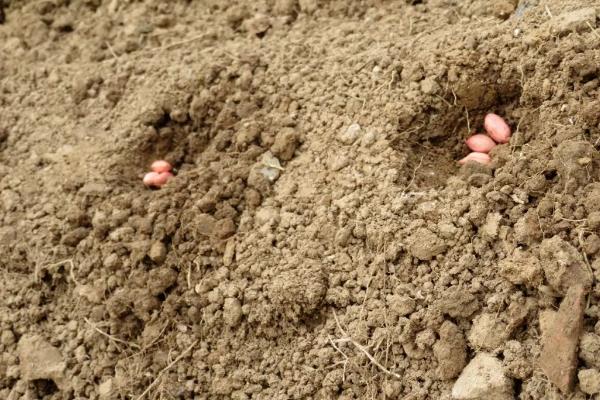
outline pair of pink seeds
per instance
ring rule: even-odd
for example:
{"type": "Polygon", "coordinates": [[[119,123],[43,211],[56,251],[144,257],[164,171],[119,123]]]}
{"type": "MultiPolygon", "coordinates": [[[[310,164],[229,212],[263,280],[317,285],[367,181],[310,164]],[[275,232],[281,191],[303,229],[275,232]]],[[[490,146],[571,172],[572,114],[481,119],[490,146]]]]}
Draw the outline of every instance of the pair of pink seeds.
{"type": "Polygon", "coordinates": [[[143,182],[145,186],[160,188],[164,185],[174,176],[172,172],[172,165],[168,162],[164,160],[156,160],[151,165],[151,172],[146,173],[143,178],[143,182]]]}
{"type": "Polygon", "coordinates": [[[511,130],[507,123],[498,115],[491,113],[486,115],[484,122],[484,128],[488,134],[476,134],[470,137],[466,141],[466,145],[473,151],[458,162],[463,165],[469,161],[472,161],[487,165],[491,163],[491,158],[488,153],[498,144],[508,143],[511,136],[511,130]]]}

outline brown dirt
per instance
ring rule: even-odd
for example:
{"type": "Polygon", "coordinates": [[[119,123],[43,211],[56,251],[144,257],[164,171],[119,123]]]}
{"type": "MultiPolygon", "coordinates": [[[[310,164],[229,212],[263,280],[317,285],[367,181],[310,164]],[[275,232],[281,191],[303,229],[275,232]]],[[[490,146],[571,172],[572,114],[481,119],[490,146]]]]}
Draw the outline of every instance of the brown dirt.
{"type": "MultiPolygon", "coordinates": [[[[600,273],[600,27],[596,29],[600,8],[595,1],[570,0],[362,1],[330,0],[189,1],[4,0],[0,19],[0,399],[192,398],[197,399],[450,399],[454,380],[477,353],[486,351],[499,359],[518,399],[562,398],[536,364],[540,349],[540,314],[557,308],[572,279],[585,279],[590,290],[578,363],[588,394],[600,367],[600,288],[595,279],[600,273]],[[467,152],[463,142],[470,131],[480,131],[486,112],[502,114],[515,131],[511,143],[494,148],[492,168],[455,165],[467,152]],[[169,159],[177,168],[177,177],[161,190],[144,189],[140,178],[155,158],[169,159]],[[33,360],[46,360],[45,370],[36,370],[33,360]],[[271,168],[274,156],[282,168],[271,168]]],[[[586,397],[577,383],[573,399],[586,397]]]]}

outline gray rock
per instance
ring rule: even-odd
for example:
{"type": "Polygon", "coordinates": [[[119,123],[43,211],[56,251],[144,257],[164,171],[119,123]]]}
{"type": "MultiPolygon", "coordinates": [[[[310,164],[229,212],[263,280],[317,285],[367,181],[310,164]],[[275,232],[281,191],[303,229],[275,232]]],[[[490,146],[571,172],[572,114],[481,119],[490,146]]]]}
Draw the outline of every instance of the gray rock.
{"type": "Polygon", "coordinates": [[[452,391],[452,398],[458,400],[514,400],[512,380],[505,376],[501,361],[488,353],[478,353],[464,369],[454,385],[452,391]]]}
{"type": "Polygon", "coordinates": [[[31,381],[41,379],[46,379],[54,381],[58,388],[62,390],[66,389],[66,383],[64,373],[66,364],[59,350],[37,335],[24,335],[19,341],[17,350],[20,362],[21,375],[26,380],[31,381]]]}

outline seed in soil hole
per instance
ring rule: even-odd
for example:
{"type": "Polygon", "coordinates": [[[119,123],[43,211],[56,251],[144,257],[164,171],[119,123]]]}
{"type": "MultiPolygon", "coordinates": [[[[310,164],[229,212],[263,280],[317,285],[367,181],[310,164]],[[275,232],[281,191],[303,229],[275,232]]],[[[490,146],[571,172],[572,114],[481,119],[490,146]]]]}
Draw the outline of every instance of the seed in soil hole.
{"type": "Polygon", "coordinates": [[[158,173],[153,171],[145,174],[143,180],[144,185],[151,187],[155,187],[159,188],[166,184],[171,177],[174,175],[170,172],[164,172],[158,173]]]}
{"type": "Polygon", "coordinates": [[[468,161],[472,161],[487,165],[491,163],[491,158],[488,154],[479,152],[472,152],[467,155],[467,156],[457,162],[459,162],[459,164],[464,164],[468,162],[468,161]]]}
{"type": "Polygon", "coordinates": [[[495,148],[496,144],[489,136],[482,134],[476,134],[466,139],[466,144],[473,152],[488,153],[494,146],[495,148]]]}
{"type": "Polygon", "coordinates": [[[172,170],[172,166],[168,161],[162,160],[155,160],[151,165],[151,170],[158,173],[169,172],[172,170]]]}
{"type": "Polygon", "coordinates": [[[173,174],[170,172],[162,172],[158,174],[158,177],[156,177],[154,182],[155,186],[161,187],[167,183],[169,179],[173,177],[173,174]]]}
{"type": "Polygon", "coordinates": [[[155,183],[159,175],[157,172],[149,172],[144,175],[143,180],[144,185],[149,186],[155,186],[155,183]]]}
{"type": "Polygon", "coordinates": [[[511,134],[511,130],[507,123],[505,122],[503,118],[495,114],[491,113],[487,114],[484,120],[484,127],[486,131],[492,139],[498,143],[506,143],[510,140],[511,134]]]}

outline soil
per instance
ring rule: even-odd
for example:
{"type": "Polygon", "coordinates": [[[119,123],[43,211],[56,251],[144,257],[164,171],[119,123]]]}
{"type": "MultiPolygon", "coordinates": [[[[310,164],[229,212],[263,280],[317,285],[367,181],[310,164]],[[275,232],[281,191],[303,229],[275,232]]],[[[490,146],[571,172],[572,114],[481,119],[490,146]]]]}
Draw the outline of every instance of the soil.
{"type": "Polygon", "coordinates": [[[467,364],[483,351],[490,366],[503,365],[501,394],[525,400],[571,398],[586,399],[597,390],[600,364],[600,182],[600,6],[592,0],[432,0],[408,1],[285,0],[231,1],[3,0],[0,9],[0,399],[451,399],[454,383],[467,364]],[[542,315],[556,309],[572,283],[582,283],[588,292],[575,374],[581,380],[567,396],[553,386],[538,365],[542,315]],[[492,150],[493,165],[456,164],[468,151],[463,141],[474,132],[482,132],[484,116],[491,111],[504,117],[514,131],[511,141],[492,150]],[[166,159],[176,167],[176,176],[161,190],[146,189],[140,180],[155,159],[166,159]]]}

